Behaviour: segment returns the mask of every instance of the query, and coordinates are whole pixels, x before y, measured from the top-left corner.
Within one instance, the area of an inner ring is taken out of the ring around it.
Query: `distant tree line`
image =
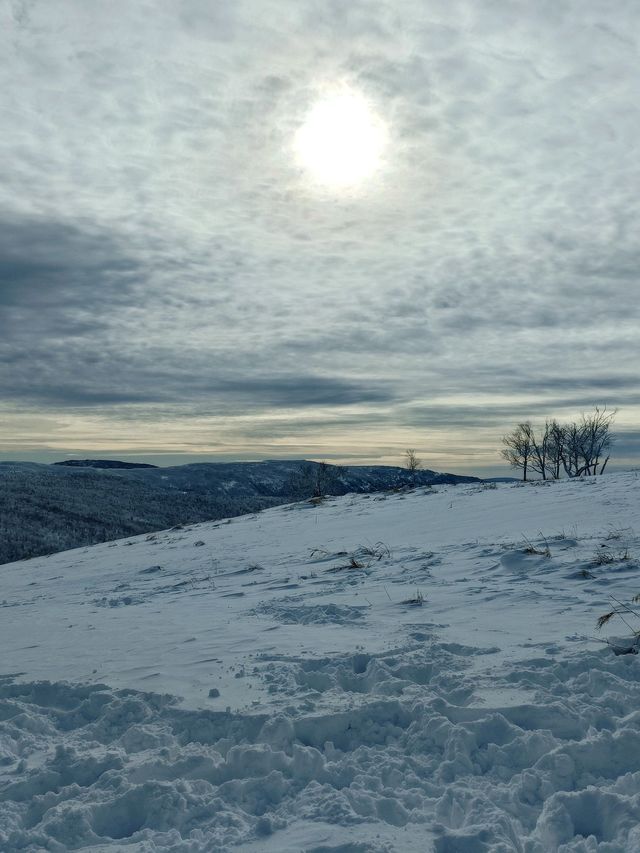
[[[528,480],[531,473],[539,475],[543,480],[558,479],[564,475],[570,478],[603,474],[610,458],[609,451],[614,440],[610,431],[616,412],[596,406],[592,413],[582,415],[580,420],[563,424],[554,419],[546,421],[543,427],[536,428],[528,421],[519,423],[512,431],[503,437],[502,457],[513,467],[522,471],[524,481]]]

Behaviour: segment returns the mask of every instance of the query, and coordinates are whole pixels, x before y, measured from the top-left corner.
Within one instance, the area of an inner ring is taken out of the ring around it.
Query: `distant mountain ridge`
[[[196,463],[160,468],[134,468],[118,471],[122,475],[169,490],[229,497],[268,497],[290,499],[309,497],[313,490],[306,494],[304,485],[299,479],[313,480],[323,469],[326,473],[323,492],[336,495],[352,492],[367,492],[412,486],[436,485],[444,483],[475,482],[478,478],[436,472],[428,469],[411,472],[396,466],[333,466],[301,459],[297,460],[268,460],[257,462]]]
[[[266,507],[305,499],[320,493],[334,495],[463,482],[479,482],[478,478],[439,473],[428,469],[415,472],[392,466],[334,466],[302,460],[224,463],[199,463],[162,468],[107,460],[70,460],[72,464],[51,464],[0,462],[0,563],[8,562],[200,521],[220,519],[258,511]],[[109,462],[107,467],[96,463]]]
[[[170,491],[228,498],[268,497],[283,499],[279,502],[310,497],[316,487],[328,494],[338,495],[350,492],[368,492],[399,488],[462,482],[475,482],[477,478],[422,469],[414,472],[395,466],[337,466],[305,460],[267,460],[256,462],[189,463],[184,465],[161,467],[139,463],[120,462],[115,460],[72,460],[52,465],[77,469],[90,468],[135,479],[152,487]]]
[[[139,468],[155,468],[159,466],[143,463],[128,462],[116,460],[84,459],[86,460],[71,459],[71,460],[60,461],[51,464],[62,466],[77,467],[87,467],[107,469],[108,468],[126,469]]]

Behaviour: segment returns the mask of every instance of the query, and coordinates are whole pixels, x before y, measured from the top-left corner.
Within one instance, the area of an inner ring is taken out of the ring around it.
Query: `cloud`
[[[638,13],[632,2],[512,3],[470,0],[321,2],[317,0],[245,0],[241,3],[162,0],[149,16],[146,4],[119,0],[100,6],[67,0],[64,26],[50,3],[8,3],[0,29],[0,99],[5,119],[0,143],[0,341],[4,406],[37,409],[58,417],[80,409],[116,427],[134,416],[146,424],[162,406],[188,431],[189,420],[213,409],[226,417],[263,417],[265,431],[281,416],[302,422],[311,409],[326,412],[299,429],[309,443],[321,438],[323,426],[376,424],[379,454],[425,423],[454,434],[483,430],[482,410],[497,430],[518,416],[551,414],[603,400],[627,410],[627,429],[633,429],[639,405],[635,388],[639,310],[636,289],[640,208],[636,147],[640,124],[633,32]],[[391,141],[382,173],[359,189],[343,194],[310,186],[292,158],[291,139],[318,93],[341,80],[362,90],[389,126]]]
[[[346,406],[362,403],[387,402],[393,397],[384,382],[366,381],[359,382],[307,373],[297,368],[269,373],[236,350],[234,359],[228,356],[217,364],[211,361],[211,353],[185,343],[179,348],[175,339],[164,345],[145,340],[145,313],[149,321],[148,335],[153,336],[153,325],[165,319],[164,311],[180,310],[195,327],[199,324],[192,311],[218,305],[217,300],[195,299],[171,300],[159,310],[148,297],[153,291],[153,272],[128,256],[118,240],[107,234],[88,234],[67,224],[28,220],[0,224],[0,275],[4,284],[0,294],[0,310],[4,368],[3,387],[5,399],[44,406],[95,406],[168,402],[190,403],[215,400],[220,409],[247,410],[272,407]]]

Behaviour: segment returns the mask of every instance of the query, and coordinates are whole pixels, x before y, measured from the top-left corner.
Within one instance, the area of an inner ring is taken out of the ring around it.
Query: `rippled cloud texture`
[[[0,375],[2,384],[0,450],[5,458],[52,458],[72,452],[223,458],[287,456],[397,462],[405,446],[417,447],[429,467],[468,472],[496,467],[500,434],[517,418],[573,415],[597,402],[620,407],[618,464],[638,461],[639,445],[640,98],[640,11],[636,0],[541,0],[537,3],[481,0],[358,2],[291,0],[156,0],[54,0],[0,1]],[[389,138],[381,171],[358,187],[339,192],[314,186],[296,165],[291,141],[317,97],[338,82],[362,92],[388,124]]]

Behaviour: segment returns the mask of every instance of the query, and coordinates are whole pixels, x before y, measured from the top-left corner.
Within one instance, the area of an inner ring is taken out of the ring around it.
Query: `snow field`
[[[640,590],[638,481],[633,473],[595,480],[524,487],[459,486],[394,495],[346,496],[318,506],[294,505],[223,523],[204,524],[3,567],[1,636],[4,674],[0,681],[0,850],[275,851],[424,851],[435,853],[633,853],[640,850],[640,675],[637,655],[618,655],[594,639],[596,618],[611,607],[610,595],[625,601]]]

